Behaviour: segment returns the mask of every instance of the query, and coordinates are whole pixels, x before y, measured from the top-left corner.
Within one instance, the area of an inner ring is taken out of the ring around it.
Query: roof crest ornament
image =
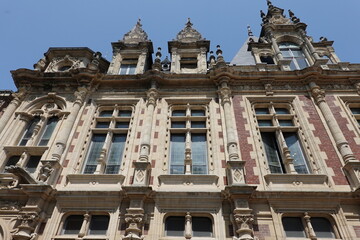
[[[253,33],[251,29],[250,25],[247,26],[248,36],[253,36]]]
[[[124,35],[123,40],[126,43],[134,43],[143,42],[148,40],[148,36],[146,32],[142,29],[141,19],[139,18],[136,24],[129,32]]]
[[[186,24],[185,25],[184,29],[183,29],[177,34],[176,39],[177,40],[181,42],[194,42],[199,40],[203,40],[202,36],[201,35],[197,30],[192,27],[193,25],[191,22],[190,18],[188,18],[188,20]]]

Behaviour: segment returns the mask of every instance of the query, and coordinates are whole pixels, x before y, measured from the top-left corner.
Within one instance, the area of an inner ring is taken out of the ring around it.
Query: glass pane
[[[129,122],[116,122],[115,127],[116,128],[129,128]]]
[[[106,138],[106,134],[94,134],[92,138],[92,141],[90,145],[90,149],[88,153],[86,167],[85,165],[84,173],[87,174],[91,174],[95,172],[97,164],[97,158],[99,158],[102,148]]]
[[[305,58],[296,58],[297,63],[299,67],[299,69],[303,69],[309,66],[308,65],[308,64]]]
[[[110,122],[97,122],[96,127],[97,128],[109,128]]]
[[[91,218],[89,230],[89,235],[106,235],[107,230],[108,228],[109,220],[109,216],[93,215]]]
[[[212,220],[206,217],[192,217],[192,224],[193,236],[196,237],[212,237],[212,231],[213,233],[212,226]]]
[[[263,142],[268,163],[270,170],[271,173],[283,173],[283,167],[282,165],[280,152],[277,145],[275,133],[271,132],[262,132],[261,134]]]
[[[293,124],[292,120],[279,120],[279,125],[282,126],[293,126]]]
[[[354,114],[360,114],[360,108],[350,108],[350,109],[353,115]]]
[[[207,174],[207,149],[206,134],[192,134],[191,137],[191,146],[192,166],[192,173],[195,174]]]
[[[286,235],[286,237],[299,237],[304,238],[306,237],[304,229],[301,218],[297,217],[283,217],[282,220],[283,225]]]
[[[290,151],[291,156],[294,160],[293,162],[295,169],[298,173],[305,174],[309,173],[308,167],[302,151],[302,149],[298,139],[297,133],[293,133],[287,132],[289,133],[283,133],[284,138],[287,145]]]
[[[78,234],[81,228],[83,221],[83,216],[81,215],[72,215],[68,217],[65,222],[64,225],[62,233],[65,234]]]
[[[111,117],[113,113],[113,110],[105,110],[107,111],[103,111],[98,115],[101,117]]]
[[[191,116],[205,116],[205,111],[203,110],[191,110]]]
[[[124,148],[126,140],[126,134],[114,134],[112,139],[112,143],[110,148],[109,155],[105,171],[106,174],[117,174],[119,171],[123,153]]]
[[[29,124],[22,139],[19,144],[21,146],[25,146],[33,134],[35,128],[38,123],[39,123],[40,119],[39,117],[35,117]]]
[[[15,166],[20,159],[20,156],[11,156],[8,160],[5,166]]]
[[[184,174],[184,168],[185,148],[185,134],[173,134],[171,135],[170,154],[170,174]]]
[[[165,225],[165,232],[166,236],[184,236],[185,222],[185,217],[177,216],[174,216],[166,218]]]
[[[293,58],[290,64],[290,70],[298,70],[297,64],[296,66]]]
[[[41,156],[31,156],[28,161],[25,167],[26,170],[30,173],[34,173],[36,170],[41,158]]]
[[[290,49],[281,49],[282,56],[285,58],[291,58],[292,56],[290,51],[288,50]]]
[[[294,57],[301,57],[299,58],[304,57],[304,55],[302,51],[301,50],[301,49],[296,50],[298,49],[293,49],[291,50]]]
[[[171,122],[171,128],[185,128],[186,126],[186,122]]]
[[[269,109],[267,108],[256,108],[255,111],[256,114],[269,114]]]
[[[128,68],[128,74],[135,74],[136,66],[135,64],[130,64]]]
[[[204,121],[201,122],[197,121],[192,121],[191,124],[191,128],[206,128],[206,122]]]
[[[118,114],[119,117],[131,117],[132,113],[132,111],[130,110],[120,110]]]
[[[290,114],[289,110],[286,108],[275,108],[275,112],[278,114]]]
[[[273,120],[258,120],[258,125],[261,126],[273,126],[272,121]]]
[[[42,137],[38,145],[40,146],[44,146],[47,145],[55,128],[58,121],[58,118],[56,117],[53,117],[49,118],[47,123]]]
[[[336,238],[331,225],[328,219],[319,217],[312,217],[311,219],[311,223],[315,232],[316,236],[319,238]]]
[[[176,110],[172,111],[172,116],[186,116],[186,111],[184,110]]]

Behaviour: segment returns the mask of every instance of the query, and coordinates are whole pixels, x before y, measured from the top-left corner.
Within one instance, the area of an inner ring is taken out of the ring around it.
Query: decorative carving
[[[141,231],[144,221],[144,216],[142,208],[141,210],[128,209],[128,213],[126,214],[125,215],[125,221],[128,226],[125,231],[125,236],[121,239],[126,240],[139,240],[144,238],[145,237],[141,235],[142,229]]]
[[[41,166],[40,170],[38,177],[38,180],[41,182],[46,182],[48,178],[49,178],[51,174],[54,170],[52,165],[49,161],[42,165],[42,168]]]
[[[141,19],[138,19],[137,23],[136,24],[129,32],[124,35],[123,40],[126,43],[133,43],[144,42],[148,40],[148,36],[146,32],[142,29]]]
[[[274,94],[272,86],[272,84],[268,83],[264,85],[267,97],[268,96],[272,96]]]
[[[234,216],[234,220],[236,224],[237,229],[236,232],[238,234],[238,238],[234,236],[234,240],[252,240],[254,239],[253,234],[253,229],[252,231],[254,219],[252,214],[247,214],[235,213]],[[237,211],[239,210],[234,210]]]
[[[57,72],[62,71],[60,72],[65,72],[69,71],[73,69],[79,68],[82,62],[82,60],[78,58],[72,57],[68,55],[64,56],[66,57],[60,57],[54,58],[47,68],[46,71],[47,72]],[[65,69],[62,70],[61,68],[66,66],[69,66],[69,68]]]
[[[0,201],[0,211],[19,211],[21,209],[22,205],[21,206],[20,202],[16,201]]]
[[[229,103],[231,103],[230,99],[231,95],[231,91],[229,87],[222,87],[218,92],[220,95],[222,102],[222,104]]]
[[[233,178],[235,182],[240,183],[244,181],[244,178],[242,169],[234,169],[233,172]]]
[[[356,83],[354,85],[356,89],[358,94],[360,95],[360,82]]]
[[[190,212],[187,212],[185,216],[185,237],[186,239],[190,239],[192,236],[192,215],[191,217]]]
[[[159,95],[157,90],[156,88],[152,88],[147,91],[147,96],[148,102],[147,100],[147,105],[151,105],[150,104],[155,106],[156,104],[156,100],[157,100]]]
[[[77,92],[76,90],[74,93],[74,94],[76,98],[75,102],[79,104],[82,104],[86,96],[88,90],[86,89],[88,88],[83,87],[79,87]]]
[[[17,229],[13,235],[13,239],[16,240],[31,240],[36,239],[37,235],[32,232],[34,231],[36,224],[37,224],[39,219],[39,215],[35,212],[26,212],[19,216],[18,217],[18,218],[21,222]]]
[[[316,102],[318,104],[325,101],[325,90],[322,89],[318,86],[314,86],[311,90],[312,95]]]
[[[296,17],[294,13],[293,13],[290,9],[288,10],[290,18],[294,23],[299,23],[300,21],[300,19]]]
[[[193,25],[190,20],[190,18],[188,18],[188,20],[184,28],[177,34],[176,39],[181,42],[193,42],[201,40],[203,40],[202,36],[201,35],[197,30],[192,27]]]
[[[44,71],[46,66],[46,60],[44,56],[43,58],[42,58],[33,66],[35,70],[40,71]]]

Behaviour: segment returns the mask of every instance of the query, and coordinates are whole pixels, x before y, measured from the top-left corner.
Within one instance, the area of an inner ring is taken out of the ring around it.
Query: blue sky
[[[148,34],[154,45],[154,51],[158,47],[162,48],[163,58],[168,54],[167,41],[172,40],[183,27],[189,16],[198,31],[207,39],[211,41],[211,49],[214,50],[216,45],[220,43],[226,61],[230,61],[244,42],[247,36],[246,25],[250,25],[255,35],[259,35],[261,20],[258,11],[267,9],[266,0],[225,0],[221,1],[207,0],[134,0],[129,1],[117,0],[63,0],[59,1],[51,0],[0,0],[0,48],[1,56],[0,79],[0,89],[7,89],[16,90],[11,77],[10,70],[21,68],[33,69],[33,64],[37,62],[50,47],[88,47],[95,51],[100,51],[106,59],[111,59],[112,53],[111,43],[120,39],[133,27],[138,18],[142,19],[143,28]],[[272,0],[273,4],[286,10],[291,9],[302,22],[308,24],[308,35],[312,36],[316,41],[322,36],[334,41],[335,51],[343,62],[360,63],[359,49],[355,47],[360,41],[359,20],[360,0]]]

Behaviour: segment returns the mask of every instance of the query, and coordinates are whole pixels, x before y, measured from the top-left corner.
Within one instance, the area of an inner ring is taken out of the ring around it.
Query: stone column
[[[0,133],[2,132],[5,126],[10,119],[13,114],[18,107],[22,101],[26,93],[26,91],[24,88],[20,88],[18,92],[17,93],[13,93],[12,95],[14,98],[9,104],[6,109],[3,115],[1,116],[0,121]]]
[[[273,34],[270,33],[269,36],[270,40],[276,56],[277,56],[278,60],[282,60],[284,59],[279,47],[275,38]]]
[[[237,237],[234,237],[234,240],[252,240],[254,239],[254,235],[253,228],[254,217],[252,213],[252,209],[249,208],[248,200],[246,199],[235,199],[234,202],[235,208],[233,212],[233,215],[234,223],[236,227],[236,233]]]
[[[137,64],[135,73],[138,74],[140,74],[144,73],[144,67],[146,63],[147,55],[147,49],[145,49],[147,48],[143,49],[141,54],[139,55]]]
[[[238,152],[238,146],[236,138],[235,131],[232,114],[231,99],[231,91],[228,85],[228,79],[224,79],[220,82],[219,93],[224,112],[225,127],[227,138],[226,137],[227,142],[228,158],[228,176],[229,184],[245,184],[244,172],[243,168],[244,162],[240,160]]]
[[[190,239],[192,236],[192,217],[189,212],[187,212],[185,218],[185,237],[186,239]]]
[[[317,239],[311,223],[310,218],[311,218],[306,211],[304,214],[304,219],[306,223],[307,228],[310,239],[314,239],[313,240]]]
[[[81,238],[85,236],[86,232],[86,229],[88,224],[90,220],[90,215],[87,213],[84,214],[84,219],[81,226],[78,236],[79,237]]]
[[[305,44],[309,50],[312,56],[314,57],[315,61],[319,59],[321,59],[312,44],[312,43],[309,38],[306,34],[305,30],[301,29],[299,29],[299,32],[301,36],[305,41]]]
[[[71,111],[66,120],[63,124],[61,128],[61,131],[59,131],[59,135],[55,142],[55,148],[53,151],[52,156],[52,160],[56,161],[60,161],[62,155],[66,146],[71,130],[73,129],[76,118],[84,101],[85,97],[87,93],[87,89],[84,87],[79,87],[77,91],[73,94],[76,96],[76,99],[71,110]]]
[[[150,164],[149,159],[150,149],[152,126],[154,111],[158,94],[156,87],[155,81],[153,81],[150,89],[147,93],[147,109],[145,118],[145,122],[143,127],[141,143],[140,148],[140,155],[138,161],[134,162],[135,168],[133,185],[139,185],[144,186],[148,184]]]
[[[352,187],[355,189],[360,189],[360,162],[356,158],[352,151],[337,122],[328,105],[325,100],[325,91],[318,86],[314,81],[309,84],[312,96],[320,109],[324,117],[332,136],[334,139],[338,150],[345,163],[344,169],[346,174],[347,175]]]
[[[31,240],[32,237],[37,235],[34,231],[36,226],[39,219],[39,216],[37,212],[25,212],[18,216],[18,220],[22,223],[17,227],[17,232],[13,234],[12,239],[15,240]]]

